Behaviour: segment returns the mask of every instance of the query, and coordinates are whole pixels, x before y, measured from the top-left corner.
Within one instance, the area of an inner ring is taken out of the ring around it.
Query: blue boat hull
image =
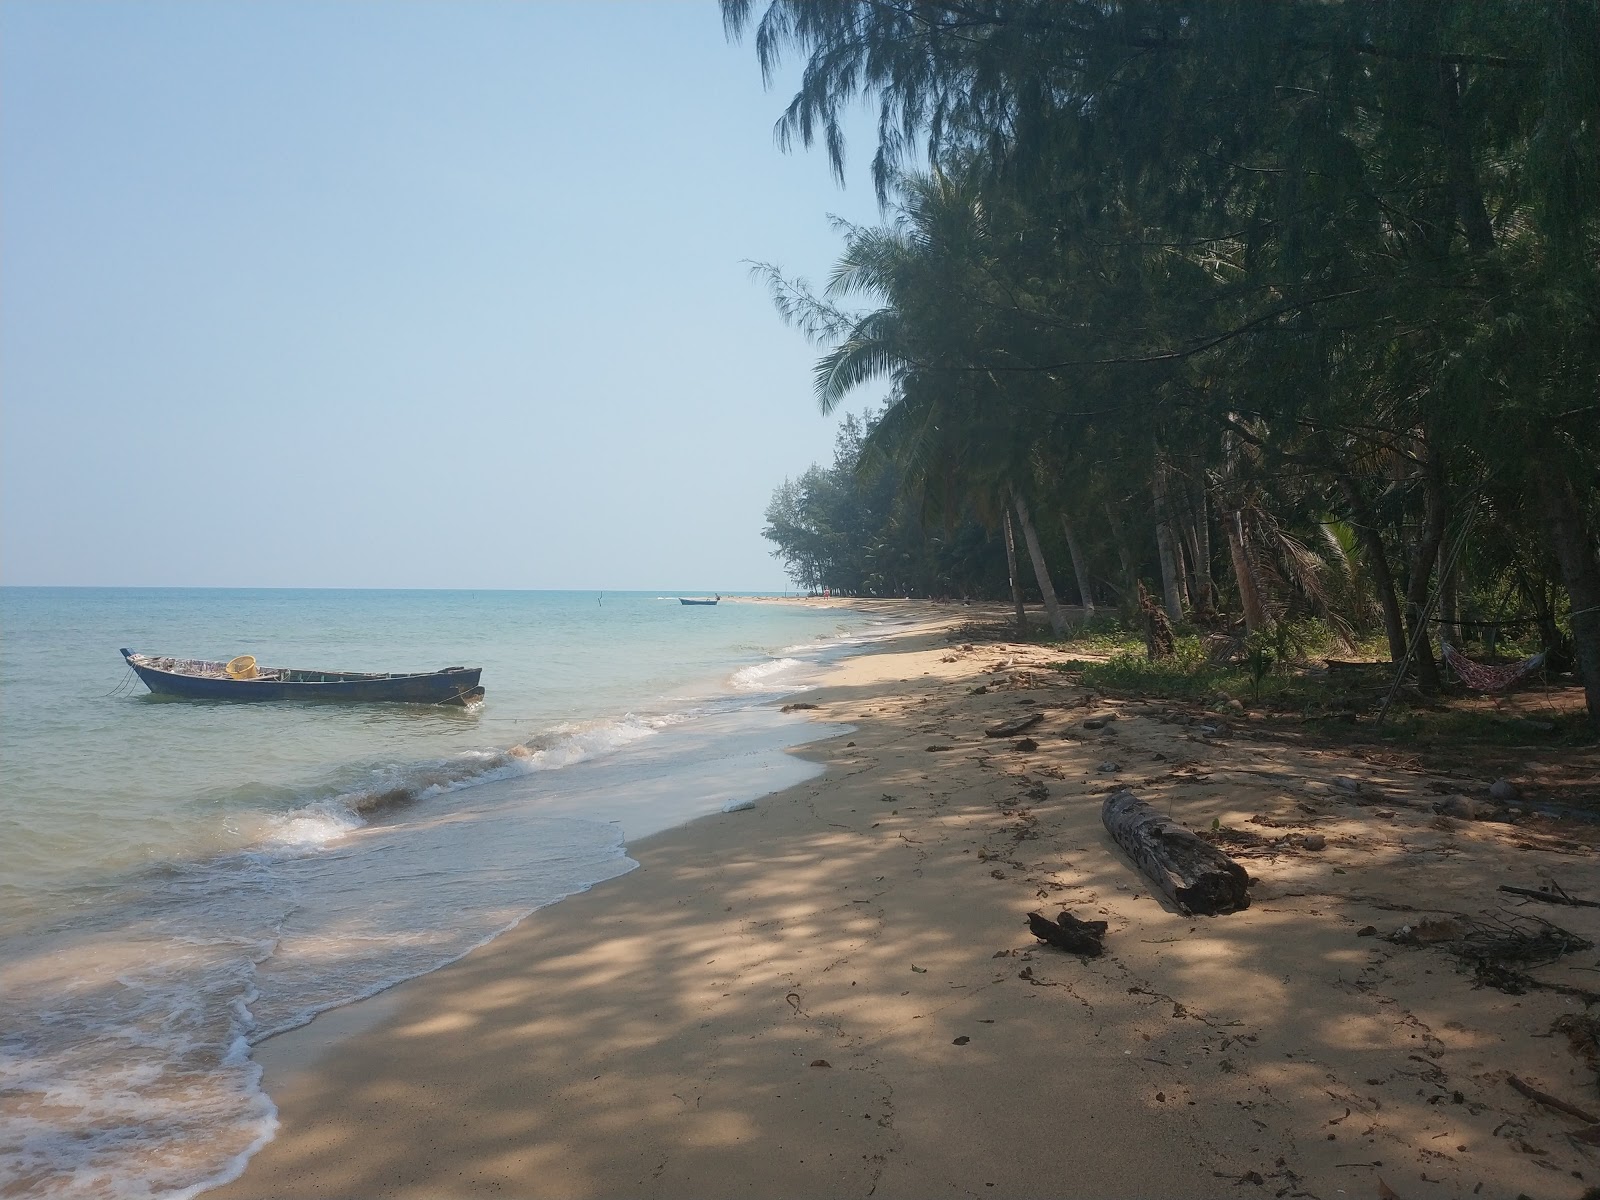
[[[287,678],[237,679],[165,669],[125,649],[120,652],[153,694],[194,699],[248,702],[285,701],[335,702],[385,702],[465,705],[482,698],[484,691],[479,685],[481,668],[454,667],[436,672],[386,675],[292,669],[268,669]],[[193,664],[213,669],[221,664]]]

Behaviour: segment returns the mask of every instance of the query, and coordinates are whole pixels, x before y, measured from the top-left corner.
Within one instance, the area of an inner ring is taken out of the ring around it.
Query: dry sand
[[[743,812],[713,816],[632,846],[639,870],[540,912],[464,960],[258,1048],[283,1124],[277,1139],[215,1197],[906,1197],[1577,1197],[1600,1178],[1600,1158],[1566,1136],[1583,1125],[1511,1090],[1508,1073],[1590,1110],[1600,1108],[1593,1072],[1550,1027],[1584,1006],[1563,994],[1480,989],[1447,953],[1369,937],[1432,917],[1530,912],[1600,940],[1600,910],[1518,903],[1494,888],[1555,877],[1576,894],[1600,895],[1594,853],[1555,828],[1444,820],[1429,812],[1429,780],[1312,752],[1209,735],[1152,705],[1094,702],[1120,716],[1103,731],[1085,730],[1085,693],[1036,668],[1052,656],[1042,648],[983,644],[965,651],[930,626],[847,663],[803,701],[854,731],[804,748],[828,773]],[[1198,831],[1219,824],[1281,841],[1241,857],[1257,880],[1249,910],[1217,918],[1187,918],[1160,904],[1100,827],[1100,801],[1125,785]],[[1026,930],[1025,913],[1062,909],[1110,924],[1105,958],[1085,960],[1042,947]],[[1029,711],[1044,713],[1031,750],[984,736],[986,726]],[[1600,989],[1592,951],[1536,971],[1541,979]],[[1309,853],[1293,835],[1314,830],[1328,845]]]

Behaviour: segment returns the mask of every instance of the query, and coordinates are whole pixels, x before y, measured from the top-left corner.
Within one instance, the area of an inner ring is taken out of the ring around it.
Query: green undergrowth
[[[1001,640],[1026,640],[1064,656],[1050,665],[1081,686],[1112,696],[1164,699],[1220,712],[1236,701],[1251,711],[1296,719],[1308,734],[1364,743],[1584,746],[1594,744],[1594,735],[1583,713],[1549,713],[1534,717],[1461,706],[1464,696],[1422,697],[1409,682],[1399,689],[1382,726],[1374,719],[1394,680],[1382,633],[1349,643],[1320,620],[1281,623],[1272,633],[1234,641],[1185,624],[1175,629],[1175,656],[1154,662],[1147,659],[1143,632],[1112,613],[1075,625],[1065,639],[1055,639],[1047,628],[1031,627],[1025,639],[1018,639],[1013,626],[985,628],[984,632]],[[1502,642],[1500,658],[1520,656],[1517,648]],[[1340,670],[1324,669],[1328,658],[1341,662]]]

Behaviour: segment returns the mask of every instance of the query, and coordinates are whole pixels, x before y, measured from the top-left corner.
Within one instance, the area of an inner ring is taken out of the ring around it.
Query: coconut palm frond
[[[900,314],[885,308],[861,318],[844,340],[818,361],[813,370],[813,382],[820,409],[824,415],[831,414],[852,390],[876,378],[894,379],[907,368],[908,361],[899,346],[902,325]]]

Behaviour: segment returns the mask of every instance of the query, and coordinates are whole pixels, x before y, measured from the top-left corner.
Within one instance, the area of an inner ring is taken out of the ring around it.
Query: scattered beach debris
[[[970,1036],[962,1035],[953,1039],[952,1045],[963,1046],[969,1044],[971,1040]]]
[[[1005,738],[1012,737],[1040,723],[1044,718],[1044,714],[1035,712],[992,727],[985,730],[985,736],[991,738]]]
[[[722,812],[728,813],[753,810],[756,806],[756,802],[752,799],[731,799],[722,806]]]
[[[1223,825],[1214,817],[1212,826],[1196,835],[1209,844],[1237,852],[1262,851],[1268,853],[1280,848],[1288,841],[1287,837],[1271,838],[1253,831]]]
[[[1388,939],[1395,944],[1417,946],[1437,945],[1455,942],[1465,934],[1465,925],[1455,918],[1427,918],[1412,924],[1405,924],[1398,928]]]
[[[1551,1032],[1564,1034],[1573,1053],[1582,1059],[1591,1071],[1600,1072],[1600,1018],[1584,1014],[1572,1014],[1561,1015],[1551,1024]]]
[[[953,746],[941,744],[930,744],[925,747],[926,752],[945,752],[954,749]]]
[[[815,703],[805,702],[793,702],[795,703],[786,704],[781,707],[780,711],[784,713],[800,710],[808,710],[815,709],[819,706]]]
[[[1479,921],[1462,916],[1428,918],[1399,928],[1386,939],[1397,945],[1437,947],[1446,951],[1472,972],[1477,983],[1518,996],[1530,990],[1545,990],[1576,996],[1589,1003],[1600,1001],[1600,995],[1578,988],[1543,982],[1526,973],[1527,968],[1553,963],[1566,954],[1592,949],[1594,943],[1529,913],[1513,912],[1502,915],[1492,914]]]
[[[1242,910],[1249,906],[1249,876],[1243,867],[1227,855],[1137,798],[1131,791],[1123,790],[1108,796],[1102,807],[1102,822],[1115,841],[1164,896],[1186,915],[1218,915]]]
[[[1108,926],[1107,921],[1084,921],[1063,910],[1053,922],[1036,912],[1028,912],[1027,919],[1030,929],[1038,939],[1065,951],[1089,957],[1099,957],[1104,951],[1103,942]]]

